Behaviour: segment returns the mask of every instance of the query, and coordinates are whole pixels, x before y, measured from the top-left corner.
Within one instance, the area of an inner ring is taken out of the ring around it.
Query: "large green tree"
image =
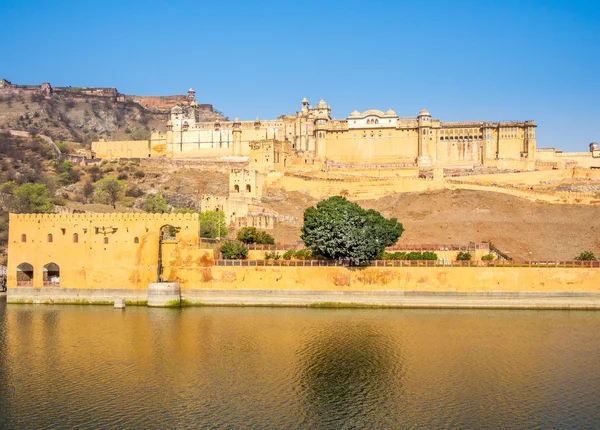
[[[335,196],[320,202],[314,207],[307,208],[304,214],[304,223],[301,237],[307,247],[315,254],[334,259],[348,258],[352,265],[361,265],[382,257],[385,247],[395,244],[405,229],[395,218],[387,219],[375,210],[366,210],[340,196]]]
[[[205,211],[200,214],[200,233],[201,237],[208,238],[218,238],[227,236],[228,232],[225,221],[225,214],[221,211]]]

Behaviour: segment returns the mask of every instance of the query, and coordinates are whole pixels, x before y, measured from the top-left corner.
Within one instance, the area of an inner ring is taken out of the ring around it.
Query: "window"
[[[53,236],[52,234],[48,234],[47,237],[47,242],[53,242]]]
[[[246,186],[246,192],[251,192],[251,186],[252,185],[248,184]],[[305,161],[306,163],[306,160]]]
[[[79,234],[75,233],[73,235],[73,241],[74,243],[78,243],[78,235]]]
[[[104,237],[104,244],[108,244],[109,242],[109,241],[108,237]]]
[[[26,234],[22,234],[21,237],[21,242],[26,242],[27,236],[26,238]]]
[[[140,238],[136,237],[134,239],[134,244],[139,244],[139,239]]]

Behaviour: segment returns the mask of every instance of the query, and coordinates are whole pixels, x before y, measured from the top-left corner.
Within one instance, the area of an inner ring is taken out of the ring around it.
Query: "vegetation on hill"
[[[0,129],[20,130],[49,136],[57,141],[67,141],[78,142],[88,146],[93,141],[102,138],[109,140],[138,140],[149,139],[151,129],[165,130],[168,114],[147,109],[135,102],[129,101],[123,103],[94,97],[70,98],[66,95],[55,94],[50,100],[39,94],[27,95],[0,95]],[[209,112],[210,119],[225,118],[220,111]]]

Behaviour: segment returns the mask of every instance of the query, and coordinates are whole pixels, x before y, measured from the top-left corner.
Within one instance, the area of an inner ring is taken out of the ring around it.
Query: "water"
[[[109,307],[0,305],[0,428],[333,428],[599,428],[600,424],[600,312],[328,309],[215,308],[165,309],[129,308],[122,312]]]

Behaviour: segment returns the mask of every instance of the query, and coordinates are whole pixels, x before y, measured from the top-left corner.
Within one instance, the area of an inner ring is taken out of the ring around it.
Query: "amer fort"
[[[247,260],[227,260],[220,257],[218,241],[201,238],[199,214],[83,213],[79,214],[10,214],[7,275],[8,303],[59,303],[146,304],[150,306],[211,305],[271,305],[308,306],[320,303],[352,305],[408,307],[464,307],[600,309],[600,268],[597,262],[557,261],[511,261],[500,256],[492,262],[481,262],[481,256],[495,251],[485,242],[432,248],[439,256],[439,261],[374,261],[367,267],[353,267],[329,260],[266,260],[265,252],[285,252],[285,244],[251,248]],[[430,191],[443,188],[489,190],[552,204],[595,204],[595,195],[569,196],[535,190],[541,182],[575,177],[600,179],[600,150],[595,142],[585,152],[565,152],[552,148],[538,148],[534,120],[445,122],[423,109],[415,116],[402,117],[392,110],[353,111],[344,119],[332,118],[330,106],[323,100],[312,106],[303,98],[297,112],[270,119],[200,122],[198,112],[206,106],[197,104],[193,88],[185,98],[179,97],[169,110],[164,130],[154,130],[149,140],[93,142],[87,162],[106,160],[133,160],[178,168],[221,171],[229,174],[228,196],[200,195],[199,211],[214,210],[224,212],[227,223],[235,228],[250,226],[268,231],[285,217],[259,206],[266,187],[305,192],[319,200],[338,194],[353,200],[373,199],[397,193]],[[476,257],[470,262],[454,261],[460,250],[468,250]],[[424,249],[420,244],[411,249]]]

